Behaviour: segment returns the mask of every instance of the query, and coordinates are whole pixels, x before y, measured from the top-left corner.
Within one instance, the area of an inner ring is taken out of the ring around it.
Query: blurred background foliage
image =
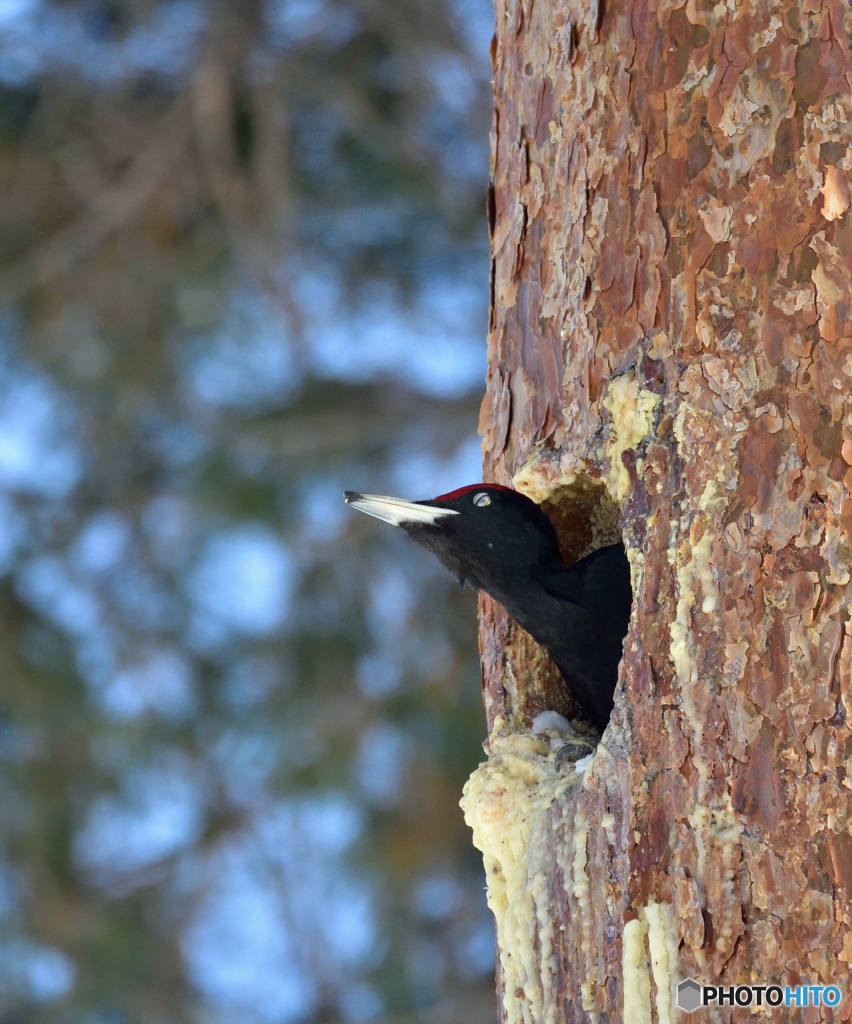
[[[423,498],[482,477],[474,422],[484,379],[487,251],[483,213],[490,93],[487,54],[493,15],[488,0],[0,0],[0,961],[0,1020],[25,1024],[274,1024],[301,1021],[493,1020],[493,927],[484,902],[482,870],[457,805],[463,781],[483,755],[474,598],[389,528],[344,508],[344,487]]]

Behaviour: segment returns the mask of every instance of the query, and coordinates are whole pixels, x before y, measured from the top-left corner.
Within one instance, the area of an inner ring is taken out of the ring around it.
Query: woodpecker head
[[[517,588],[518,580],[536,571],[561,563],[555,530],[549,519],[533,501],[513,489],[490,483],[470,485],[429,500],[413,502],[397,498],[347,491],[344,500],[353,507],[401,528],[410,538],[437,555],[441,561],[462,583],[487,592],[499,600]]]

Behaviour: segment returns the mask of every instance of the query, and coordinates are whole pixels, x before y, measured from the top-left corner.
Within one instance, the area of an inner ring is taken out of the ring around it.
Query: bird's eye
[[[482,507],[490,505],[491,501],[490,495],[484,492],[479,492],[472,498],[474,506]]]

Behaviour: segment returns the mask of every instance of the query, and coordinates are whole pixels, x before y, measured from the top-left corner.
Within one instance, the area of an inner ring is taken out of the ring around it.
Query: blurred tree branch
[[[124,227],[142,212],[161,184],[172,171],[187,146],[188,105],[185,96],[180,96],[151,130],[147,142],[118,181],[94,192],[84,213],[76,220],[27,252],[10,267],[0,270],[0,291],[8,302],[18,301],[33,289],[51,284],[71,273],[80,262],[91,256],[96,248],[113,232]]]

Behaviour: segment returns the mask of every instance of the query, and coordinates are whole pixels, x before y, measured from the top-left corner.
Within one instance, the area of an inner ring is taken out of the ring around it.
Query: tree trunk
[[[571,712],[550,659],[487,598],[481,601],[481,639],[491,756],[468,783],[463,806],[487,865],[489,899],[498,923],[500,1013],[507,1022],[616,1021],[669,1023],[677,1018],[676,984],[687,977],[709,984],[841,984],[842,1000],[836,1009],[770,1010],[770,1020],[844,1020],[852,1016],[852,995],[843,981],[852,955],[852,734],[850,587],[852,500],[852,225],[848,178],[852,169],[852,9],[840,0],[687,0],[497,0],[491,220],[493,293],[488,389],[482,412],[486,479],[513,483],[552,511],[569,558],[622,532],[633,569],[634,607],[611,724],[584,775],[556,757],[559,734],[532,735],[531,722],[542,709]],[[727,1007],[701,1012],[702,1019],[731,1020]]]

